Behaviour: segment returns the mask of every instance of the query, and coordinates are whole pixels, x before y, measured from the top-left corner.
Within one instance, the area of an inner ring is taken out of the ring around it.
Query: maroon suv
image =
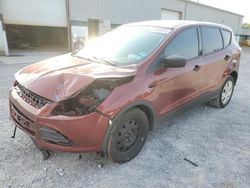
[[[148,21],[123,25],[91,41],[80,52],[73,54],[68,54],[42,61],[24,68],[15,74],[16,81],[10,92],[10,111],[11,117],[16,126],[28,134],[39,148],[44,151],[91,152],[100,152],[106,155],[114,162],[121,163],[131,160],[140,152],[147,138],[148,130],[152,129],[159,118],[166,117],[171,117],[184,109],[189,108],[195,105],[208,102],[215,107],[224,108],[230,102],[237,79],[240,59],[241,49],[235,41],[234,35],[231,29],[225,26],[211,23],[187,21]]]

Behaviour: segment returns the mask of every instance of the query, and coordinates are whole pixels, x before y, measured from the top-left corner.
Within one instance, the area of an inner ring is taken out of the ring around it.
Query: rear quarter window
[[[223,29],[221,30],[224,41],[224,47],[226,47],[230,45],[231,43],[231,36],[232,38],[231,34],[232,36],[231,32]]]
[[[206,54],[214,52],[219,50],[223,48],[223,42],[220,30],[218,28],[202,27],[201,30],[203,42],[203,53]]]

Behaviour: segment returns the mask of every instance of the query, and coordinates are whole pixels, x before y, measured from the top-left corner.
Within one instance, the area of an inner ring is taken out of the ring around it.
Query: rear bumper
[[[101,151],[102,145],[104,138],[105,134],[109,124],[109,120],[107,117],[96,112],[83,116],[76,117],[56,116],[50,116],[50,113],[55,106],[55,104],[48,104],[41,109],[37,109],[33,107],[27,103],[21,98],[16,94],[15,90],[11,90],[9,99],[10,109],[10,115],[12,120],[16,126],[32,137],[38,147],[42,149],[54,151],[75,152],[92,152]],[[45,140],[41,133],[44,128],[53,130],[71,141],[69,145],[66,146],[49,142]]]

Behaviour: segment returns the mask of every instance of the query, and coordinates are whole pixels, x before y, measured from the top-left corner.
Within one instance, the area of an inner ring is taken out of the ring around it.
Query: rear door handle
[[[227,61],[232,57],[230,55],[226,55],[224,58],[225,61]]]
[[[200,65],[195,65],[195,68],[194,66],[193,71],[197,72],[198,71],[202,68],[201,67]]]

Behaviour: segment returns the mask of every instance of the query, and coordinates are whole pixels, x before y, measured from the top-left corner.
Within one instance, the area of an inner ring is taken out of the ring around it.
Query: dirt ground
[[[250,48],[243,50],[239,79],[231,103],[224,109],[216,109],[205,105],[199,106],[181,115],[169,122],[166,122],[158,128],[150,132],[146,143],[142,151],[135,159],[128,163],[121,165],[115,164],[105,159],[101,161],[104,163],[103,169],[98,166],[99,160],[98,156],[93,153],[84,153],[79,161],[79,154],[63,153],[53,153],[50,159],[46,161],[42,161],[42,156],[28,136],[19,130],[15,139],[10,138],[13,131],[13,123],[9,121],[8,102],[8,91],[13,83],[13,74],[22,67],[28,64],[18,64],[5,65],[0,62],[0,187],[103,187],[125,187],[144,187],[142,188],[152,187],[250,187]],[[196,163],[197,167],[184,160],[184,157]]]

